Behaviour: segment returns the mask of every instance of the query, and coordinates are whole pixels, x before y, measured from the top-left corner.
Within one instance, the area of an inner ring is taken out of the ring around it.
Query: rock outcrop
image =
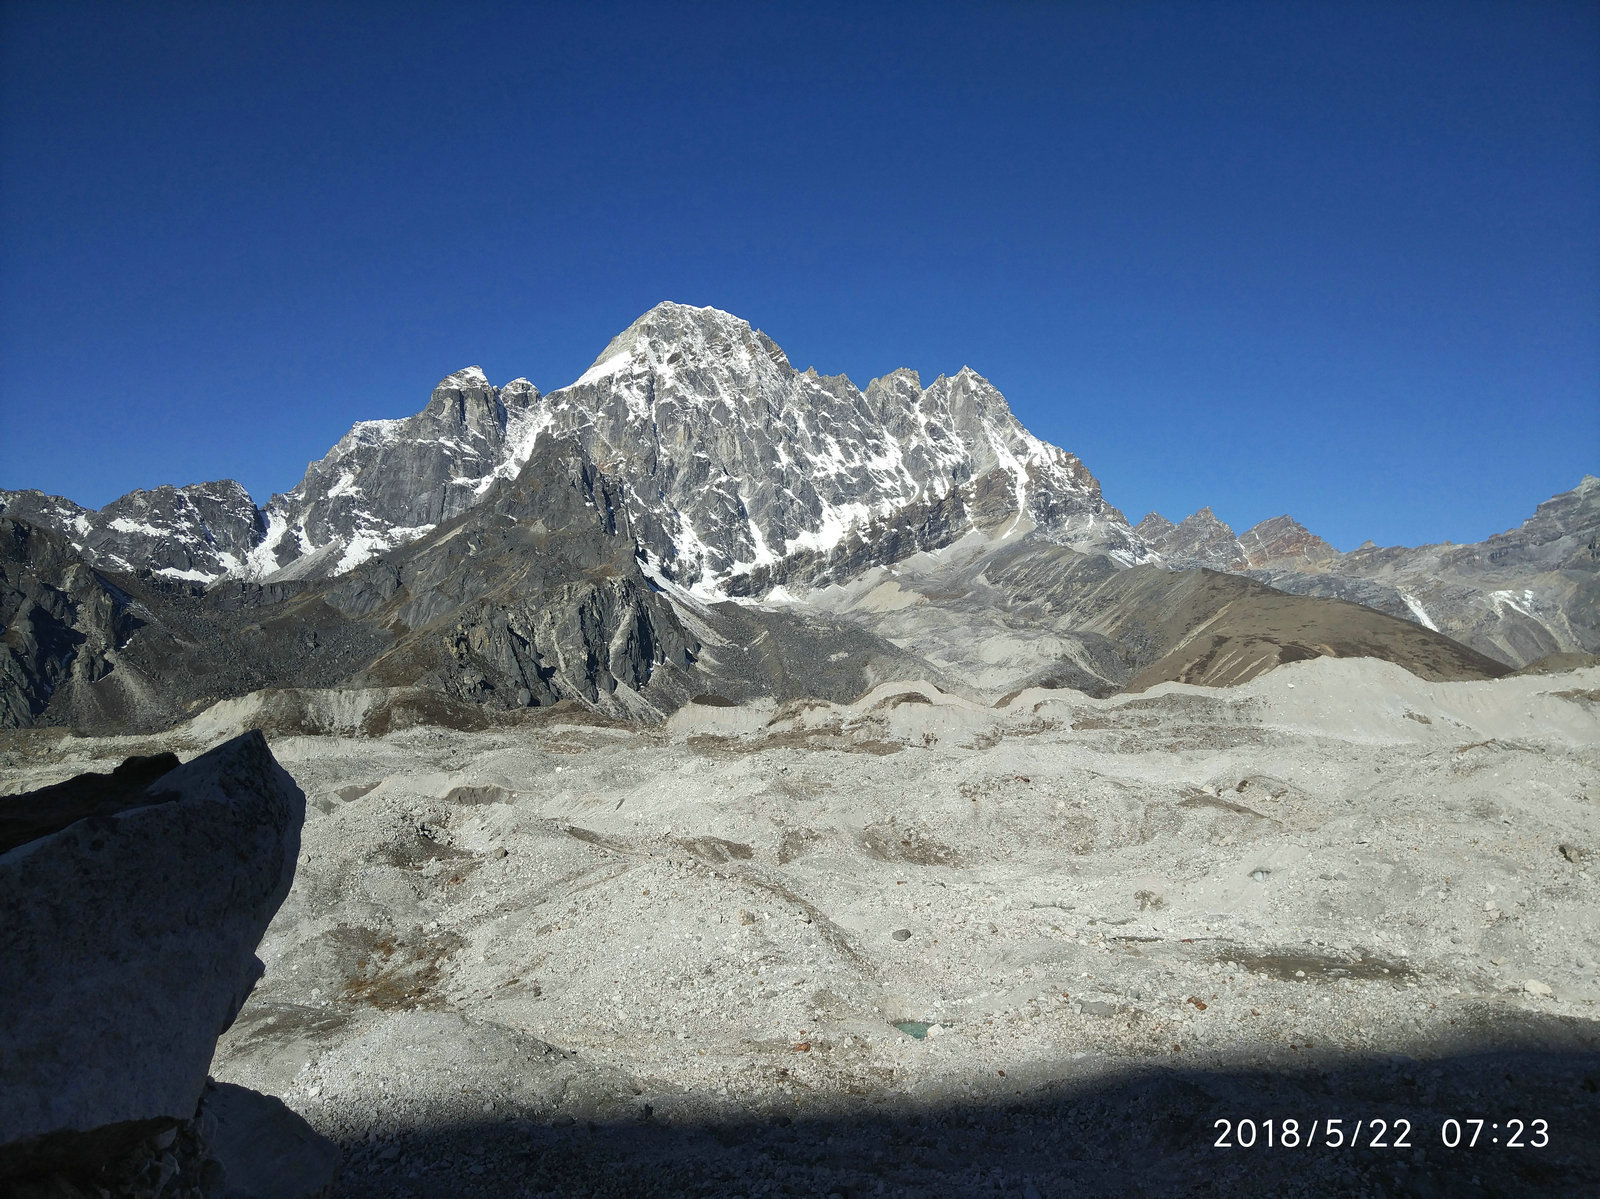
[[[915,370],[898,369],[859,390],[847,377],[797,371],[773,340],[735,316],[715,309],[667,303],[653,307],[614,339],[579,380],[544,397],[524,378],[496,387],[474,366],[441,380],[424,410],[404,419],[360,421],[293,487],[257,511],[236,483],[131,493],[97,513],[39,492],[0,492],[0,511],[60,531],[97,566],[204,582],[225,577],[280,581],[334,577],[410,542],[485,501],[497,482],[514,478],[545,441],[574,440],[603,473],[626,487],[626,509],[641,551],[665,574],[705,595],[754,594],[787,578],[813,577],[837,565],[835,551],[849,540],[853,557],[872,556],[886,532],[901,540],[956,537],[985,513],[1130,564],[1150,554],[1080,460],[1028,433],[995,386],[968,367],[923,387]],[[955,520],[953,531],[925,524],[928,509]]]
[[[540,392],[524,378],[494,388],[478,367],[469,367],[440,380],[424,410],[404,419],[360,421],[319,461],[310,464],[302,481],[289,492],[272,497],[264,512],[264,532],[245,570],[230,572],[254,577],[315,578],[341,574],[380,553],[415,540],[478,503],[496,480],[513,475],[528,457],[539,430],[534,424]]]
[[[152,1143],[161,1150],[196,1120],[217,1038],[230,1025],[262,971],[254,949],[292,884],[305,808],[304,795],[273,758],[261,734],[253,731],[172,770],[170,758],[136,759],[110,775],[93,775],[0,801],[0,820],[9,835],[0,858],[0,962],[0,1054],[6,1084],[0,1088],[0,1179],[87,1179]]]
[[[1157,513],[1149,513],[1134,529],[1160,555],[1166,564],[1179,569],[1208,568],[1216,570],[1231,570],[1244,565],[1246,560],[1242,547],[1232,528],[1218,518],[1210,507],[1205,507],[1175,525]]]

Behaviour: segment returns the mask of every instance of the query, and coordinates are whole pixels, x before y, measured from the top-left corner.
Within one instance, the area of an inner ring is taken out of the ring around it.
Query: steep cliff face
[[[117,649],[141,624],[126,596],[88,565],[81,554],[56,532],[0,516],[0,727],[14,728],[34,724],[58,694],[76,683],[92,682],[111,672]]]
[[[602,473],[574,441],[546,438],[515,478],[496,483],[476,509],[388,559],[323,587],[329,603],[395,632],[395,644],[357,676],[363,684],[428,686],[463,699],[500,707],[528,706],[572,698],[624,712],[652,710],[646,691],[683,674],[699,647],[639,568],[621,484]]]
[[[578,381],[545,397],[524,378],[495,388],[476,366],[444,378],[421,413],[402,419],[359,422],[290,490],[258,512],[236,483],[131,494],[97,515],[39,493],[0,493],[25,519],[57,528],[95,561],[120,570],[148,569],[200,583],[230,576],[277,583],[334,577],[419,538],[483,502],[493,486],[516,477],[541,443],[573,440],[604,473],[625,485],[630,528],[651,566],[705,596],[758,594],[783,579],[821,577],[903,547],[933,545],[978,523],[1008,520],[1016,533],[1036,527],[1057,542],[1134,563],[1150,555],[1079,459],[1028,434],[994,386],[969,368],[924,387],[915,371],[897,369],[861,392],[847,377],[796,371],[776,343],[728,312],[668,303],[653,308],[616,337]]]
[[[279,579],[324,577],[344,573],[377,554],[419,538],[441,523],[473,507],[496,480],[510,475],[527,455],[525,446],[539,393],[526,379],[516,379],[501,388],[492,387],[478,367],[469,367],[440,381],[423,411],[404,419],[363,421],[354,426],[321,460],[310,465],[300,485],[268,502],[262,536],[241,574]]]
[[[913,531],[935,510],[960,533],[974,495],[991,493],[994,519],[1008,515],[1020,530],[1037,526],[1053,538],[1134,561],[1148,556],[1120,513],[1104,501],[1098,484],[1076,458],[1029,435],[1015,419],[1000,392],[969,368],[924,388],[915,372],[903,369],[871,383],[863,394],[846,377],[796,371],[773,341],[741,320],[716,310],[663,303],[618,336],[577,382],[545,397],[535,424],[550,434],[572,436],[607,473],[626,482],[630,517],[641,549],[656,568],[702,595],[757,594],[777,580],[824,571],[837,553],[861,557],[861,547]],[[967,499],[941,507],[941,502],[965,489]]]
[[[1176,524],[1153,513],[1131,528],[1079,459],[1028,434],[997,390],[969,367],[924,386],[916,371],[897,369],[859,389],[848,377],[795,370],[777,344],[743,320],[714,309],[662,303],[621,332],[577,381],[545,396],[522,378],[495,388],[476,366],[446,377],[415,416],[359,423],[264,512],[232,481],[134,492],[95,512],[37,492],[0,492],[6,578],[0,722],[136,728],[171,723],[211,701],[260,688],[413,687],[493,711],[573,700],[619,714],[655,718],[695,692],[784,695],[802,679],[837,698],[862,679],[987,669],[964,658],[927,658],[913,639],[888,633],[893,620],[840,620],[813,599],[826,586],[853,587],[915,557],[982,543],[991,559],[985,581],[951,594],[980,595],[999,615],[978,620],[967,598],[944,626],[992,637],[995,660],[1039,656],[1028,677],[1105,692],[1151,665],[1151,620],[1187,583],[1117,577],[1138,566],[1228,571],[1303,597],[1351,601],[1463,642],[1502,663],[1518,666],[1555,652],[1600,652],[1600,479],[1545,503],[1524,526],[1475,545],[1338,551],[1286,515],[1236,534],[1207,507]],[[1426,661],[1430,653],[1374,627],[1341,642]],[[798,665],[846,636],[860,664],[814,671]],[[1351,623],[1320,611],[1273,612],[1290,626]],[[788,646],[782,653],[745,653],[737,641],[748,634]],[[1023,570],[1002,551],[1025,545]]]

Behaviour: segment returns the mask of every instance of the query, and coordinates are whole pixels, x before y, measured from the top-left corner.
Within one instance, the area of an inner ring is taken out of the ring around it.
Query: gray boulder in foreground
[[[322,1194],[342,1163],[342,1155],[333,1143],[315,1132],[303,1119],[276,1098],[234,1084],[212,1083],[207,1088],[199,1119],[206,1131],[210,1155],[220,1167],[220,1199],[301,1199]]]
[[[273,757],[260,732],[246,733],[147,784],[130,805],[107,814],[93,814],[0,852],[0,1174],[0,1178],[81,1170],[85,1160],[104,1160],[152,1133],[195,1118],[217,1037],[230,1025],[263,969],[254,951],[291,885],[305,810],[304,794]],[[14,812],[25,810],[31,796],[12,796],[0,802]]]

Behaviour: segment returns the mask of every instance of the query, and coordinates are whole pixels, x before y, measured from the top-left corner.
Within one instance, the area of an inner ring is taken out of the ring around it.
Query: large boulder
[[[217,1037],[230,1025],[263,969],[254,949],[291,886],[305,810],[304,794],[274,759],[260,732],[249,732],[149,782],[156,762],[38,792],[0,799],[0,827],[10,832],[0,856],[0,1098],[0,1179],[79,1171],[86,1162],[108,1160],[155,1134],[195,1119]]]

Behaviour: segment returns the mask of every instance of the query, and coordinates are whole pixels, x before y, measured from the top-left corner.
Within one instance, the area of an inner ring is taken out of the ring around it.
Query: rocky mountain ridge
[[[1156,513],[1147,514],[1133,529],[1171,568],[1204,568],[1247,575],[1283,591],[1352,601],[1439,631],[1494,658],[1520,666],[1554,653],[1600,653],[1600,479],[1590,474],[1575,488],[1542,503],[1522,525],[1476,543],[1384,548],[1370,543],[1344,554],[1286,515],[1261,522],[1238,536],[1207,507],[1176,524]]]
[[[516,476],[542,438],[573,437],[596,464],[626,485],[626,503],[641,552],[655,570],[703,595],[758,594],[787,578],[819,576],[835,558],[873,557],[869,547],[888,541],[913,552],[983,523],[1042,529],[1052,540],[1132,564],[1152,557],[1079,459],[1028,434],[995,387],[969,368],[924,387],[915,371],[899,369],[859,390],[848,378],[795,370],[777,345],[745,321],[718,310],[666,303],[656,306],[616,337],[578,381],[544,397],[524,378],[495,388],[476,366],[442,379],[423,411],[409,418],[358,422],[295,486],[258,511],[235,482],[132,493],[97,514],[39,492],[0,492],[0,512],[53,527],[96,563],[204,583],[230,577],[273,582],[332,577],[419,537],[481,501],[494,482]],[[190,509],[213,511],[210,523]]]
[[[1593,479],[1542,506],[1529,523],[1478,546],[1339,552],[1285,516],[1236,535],[1207,508],[1176,525],[1154,514],[1131,528],[1079,459],[1028,434],[994,386],[968,368],[924,386],[915,371],[896,370],[859,390],[848,378],[796,370],[767,336],[721,311],[660,304],[616,337],[577,382],[544,396],[526,379],[495,388],[477,367],[447,376],[417,415],[358,424],[264,511],[233,481],[132,492],[97,512],[34,491],[0,493],[0,724],[69,723],[89,729],[170,724],[209,702],[266,687],[413,689],[447,703],[508,710],[572,701],[625,717],[657,720],[696,693],[848,699],[885,678],[924,678],[984,696],[1024,679],[1107,694],[1163,672],[1195,681],[1233,681],[1303,654],[1369,652],[1422,669],[1482,676],[1556,652],[1595,652],[1600,621],[1600,485]],[[1313,600],[1348,600],[1471,646],[1468,657],[1313,601],[1283,608],[1251,588],[1260,583]],[[952,576],[940,565],[917,595],[877,585],[910,561],[960,547],[965,567]],[[1160,577],[1200,568],[1251,576],[1245,587]]]

